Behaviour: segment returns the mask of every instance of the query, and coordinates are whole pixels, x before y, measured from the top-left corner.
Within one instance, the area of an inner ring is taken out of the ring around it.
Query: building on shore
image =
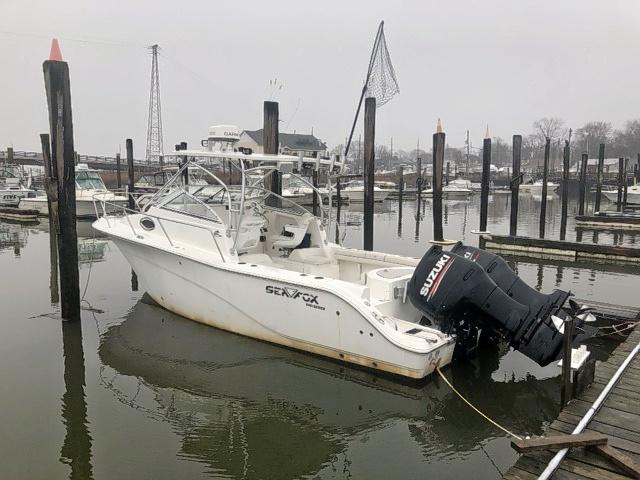
[[[325,155],[327,150],[327,145],[312,134],[282,133],[279,134],[279,151],[281,154],[294,155],[302,154],[307,157],[313,157]],[[263,153],[263,129],[253,131],[245,130],[241,135],[236,147],[249,148],[254,152],[259,153]]]

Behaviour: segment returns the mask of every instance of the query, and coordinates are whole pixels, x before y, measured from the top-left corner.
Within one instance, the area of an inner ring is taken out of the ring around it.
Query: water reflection
[[[442,381],[432,381],[422,384],[405,384],[323,359],[234,335],[192,322],[140,300],[121,325],[112,326],[102,337],[99,352],[101,362],[115,371],[114,379],[103,382],[123,403],[142,409],[158,420],[169,422],[182,439],[180,455],[206,464],[211,471],[239,478],[297,478],[327,470],[342,473],[348,469],[354,452],[353,441],[400,423],[408,425],[409,435],[398,448],[409,449],[417,446],[434,471],[446,471],[448,465],[437,462],[444,458],[464,459],[483,444],[502,435],[466,407]],[[557,415],[559,386],[555,378],[536,380],[529,375],[512,372],[499,381],[491,378],[506,351],[490,348],[473,361],[452,366],[447,373],[456,385],[492,417],[522,432],[539,434],[541,425]],[[135,400],[146,396],[137,389],[125,389],[126,382],[117,380],[118,375],[138,378],[153,400],[144,404]],[[387,465],[387,471],[376,472],[380,478],[397,474],[397,465]],[[415,474],[425,469],[419,462],[414,462]]]
[[[61,461],[71,467],[69,479],[93,479],[93,472],[91,461],[91,444],[92,440],[88,430],[87,408],[85,394],[85,370],[81,322],[62,321],[62,329],[64,364],[64,379],[65,391],[62,398],[62,416],[66,431],[63,445],[61,451]]]
[[[29,232],[24,226],[18,223],[12,223],[4,220],[0,222],[0,251],[5,250],[13,250],[14,256],[19,257],[21,253],[21,249],[25,247],[27,243]]]

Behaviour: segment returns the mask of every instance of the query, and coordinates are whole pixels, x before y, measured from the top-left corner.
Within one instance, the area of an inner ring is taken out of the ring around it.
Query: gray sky
[[[573,129],[590,120],[607,120],[620,128],[627,119],[640,117],[640,98],[637,85],[640,77],[640,1],[548,1],[544,0],[424,1],[221,1],[205,0],[162,1],[116,0],[0,0],[0,147],[39,150],[38,134],[48,130],[41,63],[49,53],[50,36],[58,36],[64,58],[70,64],[76,150],[89,154],[114,154],[127,136],[134,139],[136,157],[144,157],[151,58],[143,46],[157,42],[161,47],[160,72],[165,151],[182,139],[193,145],[205,137],[209,124],[231,123],[250,130],[262,126],[262,103],[269,95],[269,80],[277,77],[284,87],[273,98],[280,102],[281,131],[313,132],[332,146],[343,141],[350,127],[378,22],[384,18],[388,44],[401,92],[378,112],[377,143],[388,143],[393,135],[395,148],[414,149],[417,139],[429,147],[437,118],[441,117],[449,145],[462,145],[468,128],[474,145],[480,145],[487,122],[492,135],[508,138],[515,133],[528,134],[533,120],[543,116],[561,116]]]

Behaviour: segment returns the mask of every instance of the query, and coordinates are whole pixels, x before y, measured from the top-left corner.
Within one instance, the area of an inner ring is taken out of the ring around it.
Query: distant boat
[[[107,213],[112,213],[116,211],[118,207],[125,207],[128,202],[127,197],[117,195],[107,190],[105,185],[97,170],[90,169],[87,164],[77,164],[76,169],[75,181],[76,187],[76,217],[80,219],[87,219],[96,218],[96,208],[101,209],[102,207],[101,201],[109,202],[103,207],[107,209]],[[20,204],[20,209],[37,210],[41,216],[48,216],[48,204],[46,195],[41,195],[34,197],[22,198]]]
[[[468,180],[458,178],[453,180],[449,182],[449,185],[444,185],[442,188],[442,192],[443,198],[466,198],[470,196],[473,192],[471,188],[472,183]],[[425,196],[433,196],[433,189],[431,188],[424,191]]]
[[[522,192],[541,194],[543,188],[543,184],[542,180],[538,180],[532,183],[524,183],[520,185],[519,190]],[[560,185],[552,182],[547,182],[547,192],[550,193],[556,191],[558,188]]]
[[[627,204],[640,204],[640,185],[635,185],[627,187]],[[618,191],[617,189],[613,190],[603,190],[602,193],[606,198],[612,202],[617,203]]]
[[[21,168],[17,165],[4,165],[0,171],[0,206],[5,207],[17,207],[21,199],[30,196],[35,196],[37,192],[31,189],[31,177],[25,177]]]
[[[364,202],[364,181],[357,180],[349,183],[343,188],[341,190],[341,197],[348,198],[349,202],[361,203]],[[384,189],[374,184],[373,190],[374,192],[374,202],[381,202],[385,200],[390,193],[390,189]]]

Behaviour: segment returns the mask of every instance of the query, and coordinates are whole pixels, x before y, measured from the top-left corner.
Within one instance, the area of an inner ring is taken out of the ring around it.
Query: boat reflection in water
[[[470,455],[493,440],[504,441],[501,433],[474,413],[437,377],[427,383],[405,384],[329,360],[261,342],[192,322],[148,303],[153,301],[144,296],[121,324],[110,327],[101,337],[99,355],[104,366],[103,383],[122,403],[145,411],[146,415],[169,424],[181,438],[181,450],[177,456],[205,463],[214,473],[246,478],[297,478],[307,475],[347,477],[350,470],[362,468],[362,452],[357,445],[371,441],[378,431],[385,429],[384,443],[398,440],[398,444],[376,451],[380,454],[389,447],[421,455],[429,466],[417,461],[422,471],[451,472],[451,459],[464,463]],[[500,355],[495,347],[471,361],[453,365],[445,371],[455,385],[491,417],[521,433],[539,433],[543,423],[556,417],[560,383],[554,378],[539,380],[526,375],[496,381],[491,377],[500,364]],[[376,465],[373,475],[383,478],[398,474],[398,460]],[[396,436],[388,431],[397,427],[408,428],[410,435]],[[501,461],[506,466],[514,459],[510,457]],[[532,362],[522,356],[529,367]]]

